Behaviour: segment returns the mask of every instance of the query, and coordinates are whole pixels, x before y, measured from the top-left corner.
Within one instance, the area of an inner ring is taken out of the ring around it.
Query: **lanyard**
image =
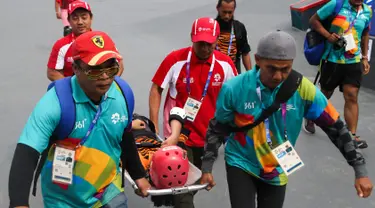
[[[349,15],[349,20],[350,24],[348,29],[346,30],[345,30],[344,34],[348,32],[354,25],[357,19],[362,12],[362,9],[358,11],[356,16],[355,16],[353,20],[352,19],[352,12],[350,8]]]
[[[80,142],[76,147],[77,148],[83,145],[84,144],[91,133],[99,118],[102,112],[102,101],[99,105],[97,112],[94,118],[89,127],[87,132],[83,138],[82,138]],[[105,101],[107,97],[107,94],[106,94],[103,101]]]
[[[233,24],[232,24],[230,36],[230,39],[228,48],[227,55],[230,55],[231,49],[232,44],[234,35],[234,28]],[[219,50],[218,45],[216,45],[216,50]]]
[[[213,53],[212,57],[212,61],[208,75],[202,95],[201,101],[203,101],[203,100],[207,93],[208,88],[211,78],[215,62],[215,57]],[[187,91],[190,97],[191,88],[190,87],[190,63],[191,59],[192,51],[189,51],[187,62],[186,71],[186,85]]]
[[[287,140],[288,140],[287,136],[286,121],[286,114],[287,110],[286,107],[286,103],[282,103],[281,106],[284,130],[284,139]],[[272,142],[270,134],[269,120],[267,117],[264,121],[266,130],[266,138],[267,142],[271,148],[272,150]],[[264,108],[264,106],[261,99],[261,92],[260,87],[257,87],[256,89],[259,99],[262,104],[262,108]]]

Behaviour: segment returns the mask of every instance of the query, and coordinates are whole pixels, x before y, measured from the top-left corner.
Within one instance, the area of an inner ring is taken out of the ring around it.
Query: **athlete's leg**
[[[257,188],[252,178],[252,176],[241,169],[236,167],[230,166],[227,163],[226,167],[227,175],[227,180],[229,192],[231,207],[232,208],[255,208],[255,197]]]
[[[70,26],[70,24],[68,20],[68,10],[66,9],[61,9],[61,19],[64,27],[66,26]]]
[[[362,80],[362,69],[363,71],[362,63],[357,63],[355,64],[348,64],[347,67],[345,79],[344,79],[342,88],[344,96],[345,101],[344,110],[344,114],[345,120],[349,130],[351,131],[357,142],[358,148],[367,148],[367,142],[364,140],[360,140],[358,136],[356,135],[357,131],[357,127],[359,114],[358,95]]]
[[[358,113],[359,109],[358,104],[358,96],[359,88],[349,84],[347,84],[343,86],[344,97],[345,101],[344,110],[344,117],[349,129],[352,133],[356,133],[357,126],[358,120]]]
[[[257,196],[258,208],[282,208],[284,202],[286,189],[286,185],[282,186],[277,186],[268,184],[258,179],[258,194]]]

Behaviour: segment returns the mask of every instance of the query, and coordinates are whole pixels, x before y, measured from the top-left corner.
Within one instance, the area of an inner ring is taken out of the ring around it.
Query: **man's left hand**
[[[146,178],[142,178],[135,181],[135,182],[138,188],[138,189],[134,192],[138,195],[142,197],[147,197],[148,195],[148,191],[151,187],[151,186],[147,179]]]
[[[166,139],[166,140],[162,142],[162,146],[160,147],[163,147],[173,145],[177,145],[178,141],[179,138],[177,137],[178,138],[171,136],[170,137]]]
[[[368,60],[366,59],[362,59],[362,63],[364,68],[363,73],[364,75],[368,74],[370,70],[370,66]]]
[[[355,181],[355,187],[357,191],[358,196],[362,198],[366,198],[370,196],[373,188],[373,185],[371,181],[368,177],[363,177],[361,178],[357,178]]]

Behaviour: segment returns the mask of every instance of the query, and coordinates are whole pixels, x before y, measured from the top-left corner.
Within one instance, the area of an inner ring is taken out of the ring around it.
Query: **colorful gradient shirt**
[[[259,71],[253,69],[229,80],[225,82],[219,95],[217,102],[217,108],[215,114],[216,120],[221,123],[234,124],[239,128],[252,123],[260,116],[262,110],[262,106],[267,107],[272,104],[279,89],[280,85],[272,91],[261,83],[259,79]],[[287,137],[294,146],[302,126],[303,118],[311,119],[318,125],[326,126],[334,124],[340,115],[331,104],[319,90],[308,79],[303,78],[302,83],[294,94],[287,102],[286,125],[283,121],[280,109],[269,117],[270,134],[273,145],[282,144],[284,140],[284,126],[287,130]],[[272,155],[271,150],[266,141],[265,125],[262,123],[246,133],[234,133],[230,135],[225,147],[225,159],[228,164],[239,168],[259,178],[272,185],[285,185],[287,182],[287,177]],[[261,101],[259,98],[256,91],[257,86],[261,91]]]
[[[125,100],[120,90],[114,81],[107,93],[107,99],[102,102],[102,112],[94,128],[90,135],[82,146],[76,150],[75,159],[75,165],[73,171],[73,184],[68,186],[54,184],[52,181],[52,165],[54,149],[53,146],[49,151],[48,158],[41,172],[41,183],[44,205],[46,207],[60,208],[73,207],[99,207],[107,203],[121,192],[125,191],[121,187],[121,174],[119,165],[120,161],[121,148],[120,144],[124,130],[128,123],[128,114]],[[32,112],[20,137],[19,142],[29,146],[41,153],[47,148],[50,137],[59,122],[61,112],[57,95],[53,87],[40,100]],[[68,139],[64,140],[74,143],[78,143],[85,135],[97,111],[97,106],[93,104],[80,87],[75,76],[72,76],[72,85],[73,97],[76,103],[76,120],[75,127]]]
[[[372,12],[371,8],[367,5],[363,3],[362,9],[358,12],[351,5],[348,0],[344,0],[343,5],[340,11],[337,15],[332,22],[329,32],[334,33],[341,35],[352,33],[353,35],[356,46],[357,47],[347,52],[343,49],[337,50],[332,49],[332,44],[327,41],[326,50],[323,56],[323,59],[326,59],[329,54],[328,61],[336,63],[344,64],[348,63],[359,63],[361,58],[361,40],[362,34],[364,30],[369,28],[370,20],[371,22]],[[336,0],[331,0],[318,10],[317,14],[321,20],[327,19],[334,11],[336,4]]]

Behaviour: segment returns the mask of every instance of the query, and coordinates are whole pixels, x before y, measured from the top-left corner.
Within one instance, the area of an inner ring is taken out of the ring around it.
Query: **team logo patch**
[[[102,48],[104,47],[104,40],[102,36],[94,36],[92,39],[93,42],[97,47]]]

